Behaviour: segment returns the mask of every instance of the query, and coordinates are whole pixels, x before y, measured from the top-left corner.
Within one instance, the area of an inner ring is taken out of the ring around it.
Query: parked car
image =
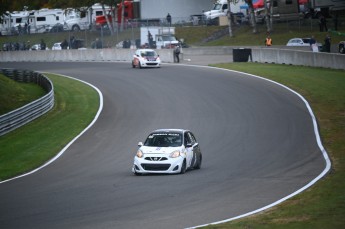
[[[290,39],[287,43],[286,46],[310,46],[310,42],[311,38],[294,38]],[[317,47],[318,45],[319,50],[322,50],[322,44],[320,43],[316,43]]]
[[[140,142],[138,144],[139,148],[134,158],[134,163],[131,171],[136,175],[151,173],[165,173],[169,174],[178,173],[184,174],[188,169],[200,169],[202,162],[202,154],[198,143],[194,135],[191,131],[182,129],[159,129],[150,133],[144,143]]]
[[[62,50],[61,43],[62,42],[57,42],[59,43],[54,43],[53,47],[52,45],[52,50]]]
[[[41,50],[41,45],[39,44],[35,44],[31,46],[30,50]]]
[[[345,41],[340,41],[338,47],[339,53],[344,54],[345,54]]]
[[[134,68],[137,67],[141,68],[146,67],[155,67],[159,68],[161,64],[161,61],[159,55],[154,50],[150,49],[137,49],[133,57],[132,64],[133,69]]]
[[[286,46],[310,46],[310,42],[311,38],[294,38],[290,39],[287,43]]]

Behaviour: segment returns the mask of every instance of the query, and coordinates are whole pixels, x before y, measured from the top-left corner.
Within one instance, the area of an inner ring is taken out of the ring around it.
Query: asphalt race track
[[[238,73],[211,68],[176,65],[164,65],[159,69],[132,69],[130,63],[85,63],[81,62],[65,63],[28,63],[1,63],[0,67],[10,67],[63,74],[87,81],[100,89],[104,97],[104,108],[97,122],[60,157],[55,162],[33,174],[25,177],[0,184],[0,228],[142,228],[161,228],[170,229],[192,227],[231,218],[266,206],[298,190],[316,177],[325,169],[326,163],[317,144],[311,117],[303,101],[296,95],[283,87],[264,80]],[[145,139],[150,131],[160,128],[183,128],[193,130],[200,144],[203,155],[203,164],[201,170],[190,171],[183,175],[160,175],[134,176],[131,172],[133,158],[137,148],[137,143]]]

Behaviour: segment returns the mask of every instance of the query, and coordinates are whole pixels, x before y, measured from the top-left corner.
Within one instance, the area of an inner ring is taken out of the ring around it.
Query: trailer
[[[15,35],[23,32],[24,34],[25,23],[27,23],[30,11],[15,11],[15,12],[3,14],[1,17],[2,21],[0,25],[0,34],[3,35]],[[23,28],[23,30],[20,29]]]
[[[328,17],[333,13],[338,14],[341,10],[344,14],[345,8],[345,0],[305,0],[303,3],[303,8],[305,8],[305,14],[307,18],[309,17],[316,18],[320,18],[321,16]]]
[[[36,10],[29,13],[28,22],[27,24],[29,33],[36,33],[55,32],[59,32],[63,31],[64,15],[64,10],[60,9],[39,9],[41,10]]]
[[[141,37],[140,42],[141,47],[154,48],[160,49],[163,48],[172,48],[178,44],[180,42],[176,39],[175,34],[175,27],[158,27],[152,26],[150,27],[141,27],[140,30]]]

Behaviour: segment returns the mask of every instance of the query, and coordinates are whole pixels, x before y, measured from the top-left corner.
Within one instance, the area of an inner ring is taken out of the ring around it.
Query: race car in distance
[[[170,174],[177,173],[184,174],[189,169],[200,169],[202,162],[202,154],[198,143],[194,135],[191,131],[182,129],[159,129],[150,133],[144,143],[140,142],[138,144],[139,148],[134,158],[134,164],[131,171],[136,175],[152,173],[165,173]]]
[[[159,55],[154,50],[150,49],[137,49],[133,57],[132,64],[133,69],[134,68],[137,67],[141,68],[146,67],[157,67],[159,68],[161,64],[161,61]]]

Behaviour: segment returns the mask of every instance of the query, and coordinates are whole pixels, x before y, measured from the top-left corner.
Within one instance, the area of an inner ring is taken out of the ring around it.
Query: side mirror
[[[187,143],[186,146],[188,148],[192,147],[192,144],[191,143]]]
[[[138,144],[139,147],[143,146],[143,144],[144,143],[140,142]]]

